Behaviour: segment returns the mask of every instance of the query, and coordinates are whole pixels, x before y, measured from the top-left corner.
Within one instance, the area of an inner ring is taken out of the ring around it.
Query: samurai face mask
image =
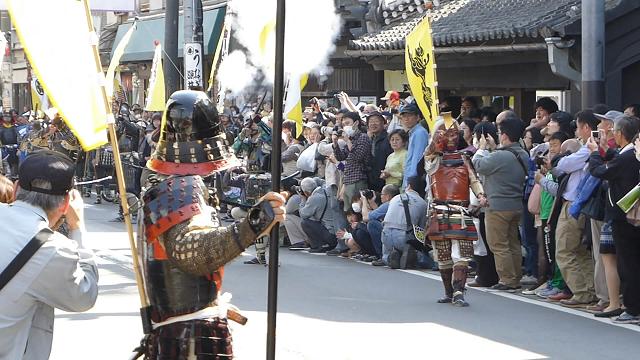
[[[439,152],[454,152],[458,150],[459,134],[458,127],[455,121],[447,130],[444,125],[438,128],[437,139],[436,138],[437,148]]]

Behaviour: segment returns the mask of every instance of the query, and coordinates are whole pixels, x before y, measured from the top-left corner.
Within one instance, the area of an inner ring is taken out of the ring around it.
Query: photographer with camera
[[[546,286],[540,288],[525,290],[524,294],[531,293],[543,298],[547,298],[551,296],[555,296],[563,292],[566,287],[559,270],[556,265],[555,260],[555,238],[554,234],[556,220],[550,221],[550,216],[558,189],[558,182],[563,178],[554,176],[552,170],[559,160],[563,156],[562,145],[568,140],[568,136],[563,131],[556,131],[551,136],[548,143],[549,149],[546,155],[538,155],[535,160],[538,170],[535,174],[535,180],[541,187],[540,195],[539,216],[539,223],[537,229],[538,253],[538,264],[539,284],[548,279]],[[553,124],[552,120],[549,124]]]
[[[407,259],[407,255],[412,252],[410,250],[411,245],[407,244],[407,231],[414,229],[410,229],[407,217],[408,212],[411,224],[423,228],[425,227],[427,212],[427,203],[424,199],[424,192],[425,184],[424,179],[419,176],[413,176],[407,181],[404,193],[397,195],[391,199],[388,206],[388,210],[384,218],[382,236],[382,258],[383,264],[379,261],[373,263],[374,266],[387,265],[393,269],[399,269],[402,265],[412,262]],[[405,204],[409,208],[405,209]]]
[[[281,157],[282,165],[282,175],[286,177],[291,175],[297,172],[297,161],[299,157],[304,150],[304,146],[301,144],[302,136],[297,134],[296,123],[292,120],[285,120],[282,125],[282,140],[284,144]]]
[[[389,207],[389,203],[395,196],[399,194],[399,187],[391,184],[386,184],[382,189],[380,196],[382,203],[378,206],[377,201],[377,197],[375,193],[369,190],[361,192],[361,202],[363,222],[366,224],[368,233],[371,238],[371,243],[375,251],[374,256],[370,256],[362,259],[364,261],[371,262],[378,261],[378,265],[385,265],[379,261],[382,257],[382,233],[383,227],[382,223]]]
[[[556,201],[558,209],[553,210],[558,213],[558,219],[555,231],[557,245],[556,250],[556,260],[565,281],[574,295],[564,294],[556,299],[563,305],[569,307],[580,307],[588,305],[593,301],[597,299],[594,286],[594,264],[589,250],[582,243],[582,235],[585,228],[586,217],[582,215],[575,218],[569,214],[570,207],[577,199],[579,192],[579,186],[582,180],[586,176],[585,163],[589,160],[590,152],[586,144],[592,135],[592,131],[596,131],[599,121],[591,110],[586,110],[576,113],[577,137],[580,141],[580,148],[572,154],[564,157],[557,164],[554,170],[567,174],[567,180],[562,189],[558,192]]]
[[[333,147],[336,160],[340,161],[344,161],[344,173],[343,182],[344,186],[343,193],[343,207],[345,212],[349,210],[351,206],[351,199],[361,191],[367,188],[367,170],[371,155],[371,141],[368,136],[360,131],[359,127],[361,123],[361,119],[358,113],[352,112],[345,114],[342,121],[343,125],[344,135],[342,138],[346,143],[346,148],[340,148],[337,135],[333,137]]]
[[[336,229],[334,219],[334,213],[330,199],[334,195],[331,191],[319,185],[313,178],[307,177],[301,181],[299,194],[302,198],[299,208],[302,229],[306,235],[311,246],[310,253],[323,253],[333,249],[337,246]]]
[[[339,175],[337,167],[338,163],[333,150],[333,145],[332,138],[333,134],[337,133],[337,127],[323,126],[320,131],[324,135],[324,139],[318,143],[317,154],[316,158],[318,162],[318,176],[319,176],[325,179],[327,185],[334,185],[338,186]],[[340,134],[343,130],[339,130]]]
[[[302,228],[302,219],[300,215],[300,209],[304,199],[305,194],[300,185],[293,185],[287,190],[290,194],[286,203],[286,211],[287,215],[284,222],[287,234],[291,244],[288,250],[301,250],[308,249],[310,246],[309,238]]]

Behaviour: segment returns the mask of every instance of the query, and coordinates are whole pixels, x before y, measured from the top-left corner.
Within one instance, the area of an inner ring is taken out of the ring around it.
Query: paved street
[[[516,295],[497,294],[471,289],[467,294],[472,307],[461,309],[435,303],[435,299],[442,294],[442,287],[435,273],[416,271],[395,271],[345,259],[290,251],[282,248],[281,255],[278,330],[278,359],[449,359],[455,349],[455,358],[496,359],[633,359],[640,351],[640,326],[612,325],[609,320],[596,320],[592,315]],[[98,253],[100,266],[100,295],[94,309],[82,314],[57,312],[53,349],[51,359],[124,359],[137,344],[142,334],[138,316],[139,302],[123,223],[107,222],[116,216],[116,206],[104,205],[88,205],[86,212],[90,234],[87,243]],[[233,301],[250,320],[246,326],[234,326],[234,346],[238,359],[263,359],[265,351],[267,268],[241,264],[252,255],[245,253],[226,268],[224,290],[233,293]]]

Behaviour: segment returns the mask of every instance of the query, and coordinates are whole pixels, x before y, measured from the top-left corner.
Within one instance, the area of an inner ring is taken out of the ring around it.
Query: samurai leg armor
[[[465,263],[464,265],[458,265],[454,266],[453,271],[453,296],[452,303],[454,306],[463,307],[469,306],[469,304],[465,301],[464,296],[467,274],[468,267]]]
[[[269,237],[265,236],[260,238],[256,239],[255,248],[256,246],[256,256],[260,262],[261,264],[265,264],[266,266],[266,253],[267,243],[269,239]]]
[[[447,269],[440,269],[440,273],[445,291],[445,296],[437,300],[438,303],[451,303],[453,298],[454,290],[452,284],[453,268],[449,268]]]
[[[459,249],[461,260],[459,261],[467,263],[473,258],[474,254],[474,248],[473,241],[471,240],[458,240]]]
[[[255,243],[256,253],[256,257],[243,263],[247,264],[256,264],[267,265],[266,256],[266,252],[267,242],[269,238],[266,236],[256,239]]]
[[[445,296],[437,301],[439,303],[451,303],[454,291],[452,286],[452,282],[453,268],[452,270],[453,262],[451,256],[451,240],[439,240],[437,241],[432,241],[432,246],[434,250],[434,257],[438,263],[443,284],[445,291]]]
[[[104,186],[99,184],[96,184],[96,197],[95,204],[101,204],[102,200],[102,194],[104,190]]]

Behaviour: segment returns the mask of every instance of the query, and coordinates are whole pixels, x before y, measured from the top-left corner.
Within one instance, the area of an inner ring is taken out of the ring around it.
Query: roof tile
[[[440,0],[440,6],[432,12],[432,20],[434,44],[438,46],[468,44],[497,39],[534,38],[541,36],[541,31],[546,34],[550,31],[563,35],[566,26],[580,19],[580,0]],[[417,12],[418,6],[423,6],[424,0],[413,1],[422,3],[411,11],[407,5],[402,12],[398,10],[399,1],[384,1],[382,12],[386,12],[391,22],[376,33],[370,33],[350,42],[349,49],[392,50],[402,50],[404,46],[404,39],[426,14]],[[607,9],[617,6],[621,0],[606,0]],[[397,14],[396,18],[389,17],[394,10]],[[394,9],[390,9],[390,4],[395,4]],[[402,19],[402,14],[406,14],[406,19]]]

